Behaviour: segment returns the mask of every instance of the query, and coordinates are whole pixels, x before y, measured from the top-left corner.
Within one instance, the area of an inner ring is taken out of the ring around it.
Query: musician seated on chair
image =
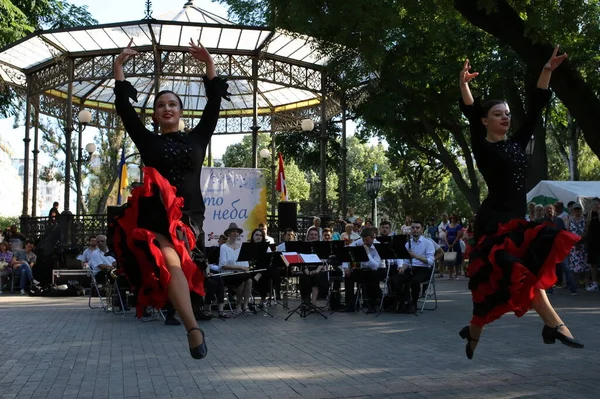
[[[231,285],[236,286],[236,294],[239,307],[241,303],[241,309],[243,313],[247,310],[252,290],[252,277],[248,273],[249,269],[249,265],[247,261],[237,261],[241,247],[241,243],[238,239],[244,231],[234,223],[230,223],[229,229],[225,230],[224,235],[228,238],[227,242],[220,247],[219,266],[220,273],[227,272],[238,272],[233,274],[229,274],[223,277],[226,285]]]
[[[346,307],[344,311],[355,311],[355,302],[354,289],[355,283],[360,283],[363,287],[363,291],[365,296],[368,301],[368,313],[376,312],[375,307],[377,303],[377,297],[379,293],[379,277],[377,271],[381,267],[382,263],[380,256],[375,248],[374,243],[379,243],[375,238],[375,231],[371,228],[364,228],[361,232],[361,237],[348,246],[363,246],[367,253],[369,260],[355,265],[351,265],[345,262],[342,266],[344,270],[345,279]]]
[[[275,277],[268,271],[264,273],[257,273],[253,278],[254,280],[253,285],[259,294],[261,299],[259,307],[265,307],[266,297],[270,290],[272,278]],[[252,231],[250,238],[250,242],[257,244],[261,244],[265,245],[269,243],[266,239],[265,231],[260,227]],[[256,269],[263,269],[267,268],[264,257],[258,258],[256,265]],[[267,247],[267,253],[272,252],[271,249]]]
[[[99,279],[116,267],[116,259],[110,255],[106,255],[98,246],[97,236],[91,236],[89,239],[89,247],[85,249],[83,253],[77,257],[84,265],[89,267],[96,278],[98,284],[102,284],[105,279]],[[102,236],[106,240],[106,236]],[[99,274],[100,272],[104,273]]]
[[[435,249],[431,241],[422,236],[423,232],[423,224],[416,220],[411,222],[411,235],[405,246],[408,251],[411,258],[405,260],[397,275],[392,280],[392,284],[399,300],[399,305],[402,305],[402,310],[407,313],[415,313],[418,299],[420,295],[421,284],[429,280],[434,262]]]
[[[313,306],[316,306],[316,302],[318,298],[321,287],[327,288],[327,276],[321,272],[324,266],[320,265],[316,268],[304,267],[301,275],[299,281],[300,290],[302,299],[305,303],[310,300]],[[319,241],[319,229],[313,226],[308,229],[306,239],[307,242]],[[326,228],[323,232],[324,234],[327,229]],[[329,233],[331,235],[330,230]]]
[[[107,244],[107,235],[97,235],[96,238],[98,249],[102,252],[107,263],[111,262],[110,267],[100,266],[101,270],[96,275],[96,279],[99,279],[101,283],[105,281],[114,281],[110,271],[117,268],[116,257]],[[129,287],[129,283],[124,274],[118,274],[118,283],[121,299],[124,303],[125,310],[129,310],[126,303],[127,297],[127,288]],[[122,306],[117,298],[113,304],[115,306]]]
[[[283,242],[279,243],[276,248],[277,252],[286,252],[285,242],[292,241],[296,241],[296,236],[293,229],[289,228],[288,228],[284,231],[283,238]]]

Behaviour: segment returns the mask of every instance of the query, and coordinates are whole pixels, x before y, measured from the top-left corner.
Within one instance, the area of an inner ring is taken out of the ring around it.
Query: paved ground
[[[274,309],[274,319],[263,316],[245,316],[224,322],[217,320],[202,323],[209,346],[209,357],[197,362],[190,357],[183,327],[168,327],[159,322],[143,323],[131,316],[123,317],[89,309],[84,298],[35,298],[4,295],[0,297],[0,398],[143,398],[506,398],[598,398],[599,383],[600,293],[583,293],[578,297],[571,297],[566,290],[557,290],[552,301],[571,329],[587,346],[582,350],[570,349],[560,344],[549,346],[541,343],[541,320],[532,312],[521,319],[508,315],[488,327],[472,361],[465,359],[464,344],[456,332],[469,320],[470,298],[463,281],[438,281],[439,309],[419,316],[387,314],[377,318],[373,315],[336,313],[327,320],[312,316],[304,321],[296,316],[285,322],[283,308]]]

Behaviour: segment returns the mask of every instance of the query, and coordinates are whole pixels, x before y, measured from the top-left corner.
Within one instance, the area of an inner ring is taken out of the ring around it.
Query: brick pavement
[[[562,345],[546,346],[541,341],[542,322],[533,312],[519,319],[509,314],[487,328],[473,360],[466,360],[463,343],[456,332],[469,320],[470,303],[465,281],[438,281],[439,309],[419,316],[386,314],[377,318],[373,315],[335,313],[327,320],[314,316],[304,320],[295,316],[286,322],[281,307],[273,309],[274,319],[267,316],[245,316],[226,321],[214,320],[200,324],[207,334],[210,355],[202,361],[194,361],[186,350],[187,341],[183,327],[166,326],[159,322],[143,323],[131,316],[122,317],[87,308],[87,301],[82,298],[35,298],[4,295],[0,297],[0,398],[63,398],[67,399],[142,398],[507,398],[596,398],[600,368],[598,338],[600,334],[600,294],[582,292],[579,297],[571,297],[566,290],[557,290],[551,299],[575,335],[587,345],[584,350],[573,350]]]

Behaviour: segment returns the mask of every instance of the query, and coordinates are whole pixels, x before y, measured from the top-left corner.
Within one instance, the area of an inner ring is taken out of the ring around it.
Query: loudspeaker
[[[293,229],[296,233],[297,229],[297,208],[298,204],[295,202],[287,201],[283,201],[278,203],[278,223],[279,231],[282,233],[289,228]]]

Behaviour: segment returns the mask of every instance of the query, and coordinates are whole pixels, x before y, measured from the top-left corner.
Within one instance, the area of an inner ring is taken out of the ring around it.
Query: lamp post
[[[77,188],[76,211],[76,215],[80,215],[81,211],[81,207],[82,187],[81,181],[82,173],[82,134],[86,127],[88,123],[91,123],[92,115],[90,111],[85,109],[81,109],[78,114],[78,148],[77,171]],[[86,150],[91,154],[95,151],[95,144],[90,143],[86,146]],[[90,148],[92,151],[90,152]]]
[[[378,228],[377,211],[377,198],[382,186],[382,179],[377,173],[377,165],[375,165],[374,170],[374,177],[368,176],[366,180],[366,191],[368,195],[372,201],[372,221],[374,226]]]

